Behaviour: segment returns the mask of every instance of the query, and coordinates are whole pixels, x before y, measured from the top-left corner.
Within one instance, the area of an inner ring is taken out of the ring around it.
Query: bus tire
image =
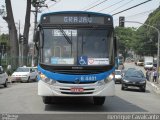
[[[51,104],[52,100],[52,98],[47,96],[43,97],[42,97],[44,104]]]
[[[103,105],[105,101],[105,97],[93,97],[94,106],[95,105]]]

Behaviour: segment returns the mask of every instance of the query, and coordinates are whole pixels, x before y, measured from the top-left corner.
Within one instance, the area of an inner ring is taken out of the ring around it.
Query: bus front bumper
[[[115,84],[113,80],[105,84],[101,84],[98,82],[93,83],[89,84],[69,84],[56,82],[54,85],[50,85],[46,83],[41,80],[39,80],[38,85],[38,95],[43,96],[69,96],[73,97],[80,96],[114,96],[115,94]],[[71,90],[75,88],[82,89],[84,90],[82,91],[78,91],[74,92]]]

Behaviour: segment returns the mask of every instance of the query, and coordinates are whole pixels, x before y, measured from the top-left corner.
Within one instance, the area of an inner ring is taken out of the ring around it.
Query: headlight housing
[[[142,81],[139,83],[146,83],[146,81]]]
[[[42,81],[50,85],[52,85],[56,83],[56,81],[52,79],[50,79],[47,77],[42,73],[40,73],[40,77]]]
[[[107,83],[115,79],[115,76],[113,72],[112,74],[111,74],[105,79],[104,80],[105,83]]]
[[[128,80],[124,79],[122,80],[125,82],[130,82]]]

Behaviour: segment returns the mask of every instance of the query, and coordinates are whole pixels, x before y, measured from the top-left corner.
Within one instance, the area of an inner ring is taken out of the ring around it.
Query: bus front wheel
[[[103,105],[105,101],[105,97],[93,97],[94,106],[95,105]]]
[[[52,97],[44,96],[46,97],[42,97],[44,104],[51,104],[52,100]]]

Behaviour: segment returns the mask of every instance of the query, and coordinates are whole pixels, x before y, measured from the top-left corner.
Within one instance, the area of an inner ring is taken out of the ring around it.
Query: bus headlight
[[[104,82],[107,83],[113,80],[114,80],[114,74],[110,74],[105,80],[104,78]]]
[[[47,78],[44,74],[41,73],[40,76],[41,80],[46,83],[50,85],[52,85],[56,83],[56,81],[52,79]]]

